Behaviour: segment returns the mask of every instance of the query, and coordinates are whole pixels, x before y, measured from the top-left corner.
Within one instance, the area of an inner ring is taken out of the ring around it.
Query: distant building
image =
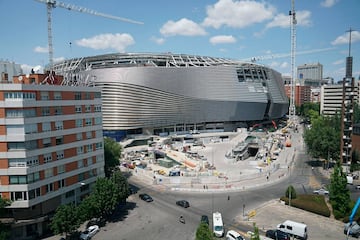
[[[47,231],[49,219],[59,205],[71,203],[77,204],[85,194],[89,194],[91,186],[97,178],[104,176],[104,158],[102,124],[101,99],[100,89],[93,87],[69,86],[47,84],[47,75],[39,74],[15,76],[12,83],[1,83],[0,97],[0,194],[2,198],[10,199],[12,203],[8,208],[5,217],[12,222],[12,239],[28,239],[32,236],[40,235]],[[61,76],[55,76],[56,82],[61,82]]]
[[[297,67],[297,74],[298,78],[297,81],[298,81],[300,85],[311,86],[320,86],[327,83],[329,79],[323,79],[323,65],[319,63],[315,63],[317,64],[307,64],[301,65]]]
[[[23,74],[20,64],[17,64],[13,62],[0,60],[0,82],[2,83],[7,82],[11,82],[14,76],[17,76]]]
[[[331,116],[337,114],[335,113],[341,114],[343,98],[343,84],[341,83],[342,84],[328,85],[323,85],[321,88],[321,96],[320,113],[324,115]],[[359,105],[359,82],[357,82],[355,86],[355,96],[354,101],[358,103]]]
[[[360,123],[356,123],[358,124],[354,124],[353,129],[352,139],[352,143],[353,151],[358,151],[356,152],[360,153]]]
[[[305,103],[307,102],[311,102],[311,88],[310,86],[306,86],[296,85],[295,88],[295,102],[294,100],[295,106],[300,106]],[[290,98],[291,94],[291,85],[285,85],[285,91],[288,97]]]

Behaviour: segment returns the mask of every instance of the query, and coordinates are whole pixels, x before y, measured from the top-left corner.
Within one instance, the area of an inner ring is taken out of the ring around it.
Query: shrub
[[[327,217],[330,217],[331,214],[329,209],[325,201],[325,197],[324,196],[314,195],[297,195],[299,196],[295,199],[291,199],[291,203],[290,201],[291,206],[311,212],[317,214]],[[289,204],[289,199],[286,197],[281,197],[280,200],[284,201],[288,206]]]
[[[295,189],[291,184],[287,189],[285,195],[287,197],[289,197],[290,195],[292,201],[293,198],[294,199],[298,198],[297,197],[297,195]]]

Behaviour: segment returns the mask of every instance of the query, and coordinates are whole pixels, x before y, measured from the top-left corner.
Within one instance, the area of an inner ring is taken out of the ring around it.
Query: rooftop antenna
[[[50,69],[52,69],[53,65],[53,58],[52,27],[52,18],[51,13],[53,8],[58,7],[83,13],[99,16],[116,20],[136,24],[143,24],[143,22],[141,22],[133,20],[126,18],[114,16],[107,14],[98,12],[94,10],[89,9],[71,4],[65,3],[55,0],[35,0],[35,1],[46,4],[47,8],[47,12],[48,32],[48,43],[49,61]]]

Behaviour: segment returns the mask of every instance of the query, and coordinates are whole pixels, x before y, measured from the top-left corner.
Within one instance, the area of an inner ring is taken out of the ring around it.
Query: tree
[[[297,195],[295,189],[291,184],[290,187],[289,185],[286,191],[285,196],[286,197],[288,197],[290,199],[296,199],[297,197]]]
[[[121,155],[122,150],[121,145],[111,138],[105,137],[104,140],[104,152],[105,162],[105,166],[104,168],[106,177],[110,177],[112,173],[120,163],[119,164],[119,159]]]
[[[106,218],[112,214],[116,207],[119,201],[119,196],[117,187],[115,183],[111,179],[105,178],[98,178],[94,186],[92,193],[86,198],[82,207],[84,209],[86,209],[82,211],[89,211],[92,216],[90,217],[97,217]]]
[[[60,205],[57,209],[54,216],[51,221],[50,226],[50,227],[55,234],[65,234],[66,239],[67,238],[69,234],[70,234],[76,231],[79,227],[81,223],[77,209],[77,208],[74,204],[70,204],[68,205]]]
[[[10,225],[6,224],[4,224],[0,222],[0,240],[5,240],[10,238],[10,233],[11,229]],[[12,203],[11,202],[9,199],[5,199],[0,196],[0,215],[1,217],[6,206],[8,206]]]
[[[200,224],[197,229],[196,234],[196,240],[211,240],[213,239],[212,234],[212,233],[209,228],[208,224],[204,223],[200,223]]]
[[[258,227],[257,228],[255,221],[253,224],[254,229],[254,233],[251,237],[250,239],[253,240],[260,240],[259,230]]]
[[[117,198],[119,202],[125,202],[130,193],[129,189],[129,185],[127,181],[127,179],[119,170],[114,172],[110,179],[115,185],[117,189]]]
[[[347,183],[346,174],[343,172],[339,162],[335,165],[333,173],[331,174],[330,191],[329,198],[336,218],[340,218],[345,216],[349,213],[350,209],[351,198],[350,197],[350,193],[347,187]]]

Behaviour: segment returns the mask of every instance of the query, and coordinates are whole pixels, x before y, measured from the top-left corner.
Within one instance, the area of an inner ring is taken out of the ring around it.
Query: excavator
[[[353,221],[357,211],[360,205],[360,199],[359,197],[355,205],[349,218],[349,222],[345,224],[344,229],[344,234],[346,234],[348,236],[352,236],[358,238],[360,235],[360,225],[355,221]]]

